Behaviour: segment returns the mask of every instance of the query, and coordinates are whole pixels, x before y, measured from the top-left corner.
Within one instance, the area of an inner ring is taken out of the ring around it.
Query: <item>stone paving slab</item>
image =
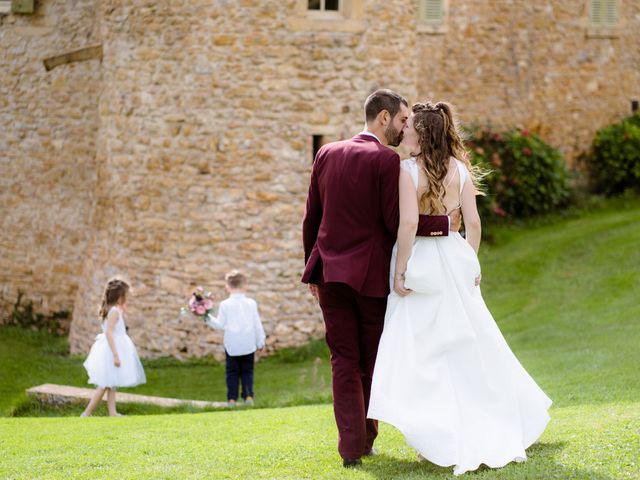
[[[27,395],[35,398],[42,403],[57,405],[71,403],[82,403],[88,401],[94,393],[95,389],[83,388],[62,385],[50,384],[43,384],[26,390]],[[135,403],[150,404],[165,407],[172,407],[184,405],[189,405],[200,408],[223,408],[227,406],[226,402],[215,402],[196,400],[189,400],[125,393],[116,391],[116,403]]]

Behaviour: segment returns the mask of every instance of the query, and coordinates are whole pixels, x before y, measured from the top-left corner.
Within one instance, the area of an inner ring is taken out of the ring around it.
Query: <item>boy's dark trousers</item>
[[[239,381],[241,381],[242,387],[242,393],[241,395],[243,399],[254,396],[253,389],[253,381],[254,359],[255,352],[250,354],[238,356],[231,356],[225,350],[226,358],[226,373],[227,395],[227,400],[238,400],[238,393]]]

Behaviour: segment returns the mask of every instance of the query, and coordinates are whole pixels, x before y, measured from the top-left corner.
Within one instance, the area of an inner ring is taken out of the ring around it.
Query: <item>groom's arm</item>
[[[305,212],[303,222],[303,242],[305,258],[305,264],[306,264],[316,242],[322,218],[322,206],[319,192],[317,176],[318,162],[321,152],[319,152],[314,162],[310,182]]]

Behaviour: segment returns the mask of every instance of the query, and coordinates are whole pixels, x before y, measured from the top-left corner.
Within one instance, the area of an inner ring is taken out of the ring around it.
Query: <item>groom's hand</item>
[[[309,289],[311,293],[316,300],[319,300],[318,291],[318,286],[314,284],[309,284]]]
[[[450,231],[457,232],[460,230],[462,217],[461,215],[461,211],[460,209],[456,209],[449,214],[450,222]]]

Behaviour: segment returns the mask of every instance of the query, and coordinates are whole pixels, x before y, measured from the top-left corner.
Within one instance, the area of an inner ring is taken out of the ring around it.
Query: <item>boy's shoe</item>
[[[236,407],[236,401],[232,400],[231,400],[227,402],[227,406],[228,408],[232,408]]]
[[[244,402],[246,406],[253,406],[254,404],[254,402],[253,397],[247,397]]]

